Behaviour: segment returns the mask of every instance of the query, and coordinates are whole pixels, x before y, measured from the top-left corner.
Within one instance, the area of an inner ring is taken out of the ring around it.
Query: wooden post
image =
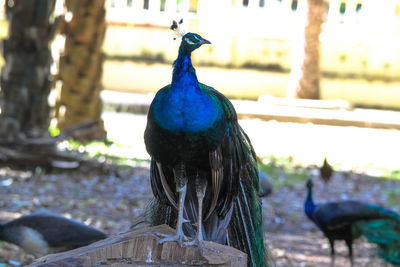
[[[176,242],[167,242],[162,244],[158,244],[159,236],[155,233],[172,234],[175,230],[166,225],[161,225],[154,227],[146,227],[127,232],[92,244],[88,246],[58,254],[48,255],[37,260],[29,266],[31,267],[58,266],[80,266],[84,267],[95,266],[113,266],[117,267],[140,266],[238,266],[247,266],[247,255],[244,253],[234,248],[210,242],[205,242],[209,247],[187,246],[180,247]]]

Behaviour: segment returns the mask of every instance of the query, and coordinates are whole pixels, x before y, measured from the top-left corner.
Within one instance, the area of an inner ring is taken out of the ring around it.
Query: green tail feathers
[[[267,260],[267,255],[263,239],[263,231],[262,208],[261,201],[254,190],[249,190],[241,182],[237,200],[235,203],[231,222],[228,229],[229,237],[228,241],[230,246],[240,249],[248,254],[248,265],[253,267],[266,266]]]
[[[380,257],[389,262],[393,264],[400,265],[400,219],[392,218],[388,219],[384,219],[368,221],[362,221],[358,222],[354,225],[357,229],[364,237],[366,237],[369,242],[377,244],[379,250],[378,252]]]

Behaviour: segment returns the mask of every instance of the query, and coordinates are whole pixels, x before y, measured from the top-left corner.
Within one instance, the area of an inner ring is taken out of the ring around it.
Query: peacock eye
[[[194,43],[198,42],[197,38],[196,37],[192,35],[193,36],[189,36],[187,37],[190,42]]]

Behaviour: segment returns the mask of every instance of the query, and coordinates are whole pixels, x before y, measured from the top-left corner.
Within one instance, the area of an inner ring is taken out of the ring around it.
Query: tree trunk
[[[303,12],[304,23],[302,33],[297,40],[294,41],[294,49],[292,57],[292,67],[287,90],[287,96],[294,98],[319,99],[320,83],[320,72],[319,68],[320,64],[319,41],[319,37],[323,20],[324,8],[325,8],[323,0],[309,0],[301,2],[298,12]]]
[[[50,66],[52,62],[52,58],[49,47],[49,42],[53,39],[57,23],[51,23],[55,4],[55,0],[15,0],[13,1],[5,1],[6,14],[9,22],[8,38],[3,41],[3,54],[5,61],[1,74],[1,90],[4,98],[1,109],[0,124],[0,138],[9,142],[18,142],[27,138],[31,138],[44,137],[48,136],[49,118],[49,114],[50,110],[48,102],[48,97],[50,90],[52,81],[50,71]]]
[[[102,102],[100,96],[102,88],[101,80],[103,59],[102,46],[105,33],[105,0],[66,0],[66,6],[68,11],[72,13],[72,20],[65,22],[62,30],[66,37],[65,46],[64,51],[60,59],[59,68],[59,78],[62,82],[61,92],[56,107],[56,117],[58,121],[58,126],[61,130],[75,125],[81,123],[91,121],[96,123],[96,127],[84,132],[78,137],[85,140],[104,139],[106,135],[101,117],[102,107]]]

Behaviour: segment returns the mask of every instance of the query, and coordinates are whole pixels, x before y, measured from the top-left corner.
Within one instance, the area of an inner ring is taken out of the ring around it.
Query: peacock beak
[[[211,42],[203,38],[202,39],[201,44],[211,44]]]

